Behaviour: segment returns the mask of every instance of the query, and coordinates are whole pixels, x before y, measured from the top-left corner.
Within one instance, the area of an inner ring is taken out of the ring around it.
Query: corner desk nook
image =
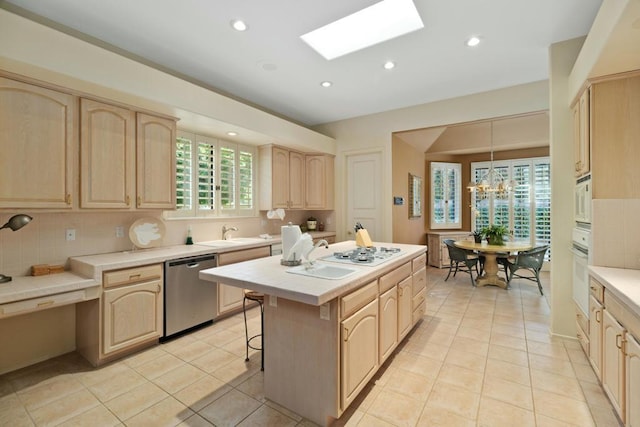
[[[338,266],[354,270],[345,277],[332,279],[293,273],[292,267],[282,266],[278,255],[200,271],[200,278],[264,293],[264,393],[266,398],[321,425],[327,425],[342,415],[393,351],[425,313],[426,301],[426,246],[389,243],[375,243],[375,247],[390,247],[400,250],[381,264],[339,264],[330,258],[338,251],[344,252],[356,249],[354,240],[330,245],[329,249],[317,249],[312,253],[317,265]]]

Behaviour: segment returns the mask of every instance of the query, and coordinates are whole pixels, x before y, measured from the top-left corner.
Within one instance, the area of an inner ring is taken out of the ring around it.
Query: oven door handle
[[[588,254],[577,248],[572,246],[571,248],[571,252],[575,255],[581,258],[588,258]]]

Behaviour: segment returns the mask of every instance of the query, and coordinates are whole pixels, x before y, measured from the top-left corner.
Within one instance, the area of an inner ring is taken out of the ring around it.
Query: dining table
[[[484,273],[476,281],[476,286],[495,285],[507,290],[508,284],[506,280],[498,276],[498,264],[497,262],[498,256],[508,256],[508,253],[532,249],[534,247],[530,243],[521,241],[506,241],[501,245],[497,245],[489,244],[485,241],[478,243],[468,240],[460,240],[453,242],[455,246],[463,249],[475,251],[485,257],[484,268]]]

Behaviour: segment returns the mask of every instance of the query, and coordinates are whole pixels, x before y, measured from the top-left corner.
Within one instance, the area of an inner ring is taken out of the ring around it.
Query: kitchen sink
[[[342,279],[356,272],[356,269],[335,266],[322,264],[317,264],[310,267],[303,265],[293,267],[285,271],[290,273],[325,279],[334,279],[332,280]]]
[[[216,240],[201,242],[196,242],[197,245],[209,246],[212,247],[226,247],[240,245],[244,244],[257,243],[263,242],[266,240],[261,238],[243,237],[239,237],[226,240]]]

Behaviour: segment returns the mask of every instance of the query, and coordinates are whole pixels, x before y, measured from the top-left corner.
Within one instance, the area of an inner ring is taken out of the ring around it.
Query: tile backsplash
[[[640,199],[594,199],[592,203],[592,247],[591,252],[593,265],[611,267],[633,269],[640,269],[640,227],[638,223],[640,216]]]
[[[158,212],[101,212],[57,213],[30,211],[0,213],[0,226],[16,213],[26,213],[33,217],[32,221],[20,230],[14,232],[7,228],[0,231],[0,273],[15,276],[31,275],[31,266],[37,264],[61,264],[68,268],[68,257],[130,250],[134,247],[128,236],[129,227],[139,218],[148,217],[161,218],[162,214]],[[275,235],[280,234],[280,227],[290,221],[300,225],[308,216],[312,215],[323,221],[335,224],[333,211],[287,211],[284,220],[266,218],[266,212],[260,212],[260,216],[247,218],[185,219],[177,219],[165,220],[166,232],[163,245],[176,245],[185,243],[188,226],[192,227],[193,242],[220,239],[223,225],[238,227],[238,232],[231,232],[232,236],[257,236],[264,233]],[[66,241],[66,229],[75,229],[75,241]],[[116,237],[116,227],[123,227],[125,237]],[[335,230],[331,224],[325,230]]]

